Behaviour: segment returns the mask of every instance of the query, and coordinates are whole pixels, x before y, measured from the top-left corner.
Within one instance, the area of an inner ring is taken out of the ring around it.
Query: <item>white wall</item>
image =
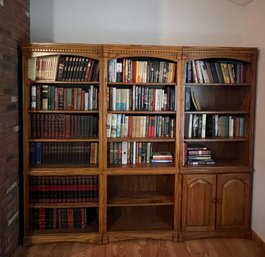
[[[243,43],[245,45],[250,45],[258,47],[260,51],[259,55],[257,89],[256,121],[255,145],[254,172],[253,200],[252,217],[252,228],[265,242],[265,203],[264,199],[265,193],[265,144],[265,116],[264,114],[265,106],[265,35],[264,31],[265,25],[265,0],[255,0],[245,8],[245,27]]]
[[[31,41],[40,42],[69,42],[92,43],[118,43],[141,44],[162,44],[169,45],[173,44],[184,45],[217,45],[228,46],[241,45],[242,41],[242,7],[223,0],[132,0],[74,0],[31,0]]]
[[[265,242],[265,201],[262,200],[265,194],[265,160],[263,156],[265,145],[265,117],[263,113],[265,106],[264,96],[265,90],[265,72],[265,36],[264,32],[265,18],[265,0],[256,0],[244,8],[223,0],[110,0],[31,0],[31,41],[38,42],[68,42],[91,43],[112,43],[182,45],[202,45],[235,46],[256,46],[261,49],[260,56],[258,79],[258,87],[255,160],[253,207],[252,227]]]

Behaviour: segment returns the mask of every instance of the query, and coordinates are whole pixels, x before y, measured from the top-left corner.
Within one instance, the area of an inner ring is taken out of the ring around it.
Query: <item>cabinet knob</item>
[[[216,199],[214,199],[216,198],[212,199],[212,203],[216,203]]]
[[[222,200],[220,199],[217,200],[218,203],[222,203]]]

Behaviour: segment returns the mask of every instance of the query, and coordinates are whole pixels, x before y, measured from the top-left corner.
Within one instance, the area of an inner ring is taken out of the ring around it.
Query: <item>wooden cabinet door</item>
[[[241,230],[245,230],[249,228],[250,222],[250,178],[251,174],[222,174],[217,177],[217,210],[216,231],[231,231],[235,228],[235,232]]]
[[[182,231],[185,232],[194,231],[198,232],[203,231],[214,231],[215,227],[215,213],[216,199],[215,201],[216,193],[216,175],[201,175],[183,175],[183,191],[182,214]]]

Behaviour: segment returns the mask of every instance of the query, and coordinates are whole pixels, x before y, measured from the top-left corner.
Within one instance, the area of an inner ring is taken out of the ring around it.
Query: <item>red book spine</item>
[[[45,228],[46,220],[45,213],[46,209],[44,208],[39,208],[39,228],[40,230],[44,230]]]
[[[74,229],[74,209],[72,208],[70,208],[66,211],[68,212],[67,214],[68,218],[67,216],[68,220],[68,229]]]

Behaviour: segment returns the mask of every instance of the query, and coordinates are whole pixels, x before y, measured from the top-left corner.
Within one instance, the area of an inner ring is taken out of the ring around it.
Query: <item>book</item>
[[[169,152],[153,152],[152,157],[150,157],[154,160],[173,160],[173,157],[171,153]]]
[[[192,89],[191,93],[191,97],[193,106],[194,106],[196,111],[200,111],[201,109],[201,108],[198,98],[196,96],[194,91]]]
[[[28,73],[27,75],[28,79],[32,80],[33,82],[36,78],[36,71],[37,59],[36,57],[32,57],[28,59]]]
[[[190,111],[191,109],[191,88],[189,87],[185,87],[185,111]]]

